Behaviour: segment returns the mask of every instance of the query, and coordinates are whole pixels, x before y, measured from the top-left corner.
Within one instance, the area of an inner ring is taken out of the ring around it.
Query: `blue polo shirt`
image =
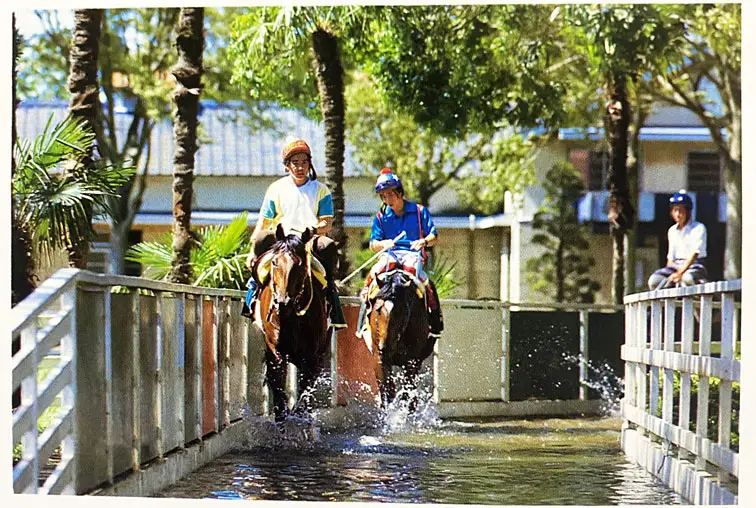
[[[392,239],[399,235],[403,230],[407,235],[396,243],[396,248],[404,250],[410,250],[411,242],[432,234],[437,234],[436,228],[426,207],[409,201],[405,200],[403,215],[397,216],[391,208],[387,206],[385,212],[377,214],[373,220],[370,241]]]

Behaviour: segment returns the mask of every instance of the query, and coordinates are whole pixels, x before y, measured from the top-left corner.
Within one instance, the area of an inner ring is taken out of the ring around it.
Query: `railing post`
[[[663,347],[665,360],[674,352],[675,332],[675,321],[676,305],[674,299],[669,298],[664,300],[664,318]],[[670,368],[663,368],[664,374],[662,396],[662,420],[666,423],[673,424],[674,380],[674,370]],[[665,444],[669,445],[669,441],[665,437]]]
[[[707,294],[702,296],[700,310],[699,333],[699,356],[703,358],[709,357],[711,352],[712,296]],[[696,436],[699,441],[707,439],[708,429],[709,382],[709,377],[701,375],[698,382],[697,412],[696,423]],[[695,461],[697,470],[704,471],[706,468],[706,460],[698,454]]]
[[[104,310],[104,334],[105,392],[105,430],[106,434],[105,439],[109,459],[107,462],[107,480],[109,484],[113,483],[114,456],[113,429],[113,387],[112,342],[112,323],[111,292],[110,287],[106,287],[102,290]]]
[[[70,383],[62,392],[62,409],[71,411],[72,423],[69,433],[61,442],[61,463],[69,462],[71,470],[71,482],[63,489],[62,494],[76,494],[77,476],[77,443],[76,439],[78,422],[75,409],[76,393],[77,388],[76,383],[77,376],[76,335],[77,326],[76,317],[76,287],[75,285],[60,297],[64,310],[68,311],[70,322],[69,329],[61,341],[61,359],[70,361],[72,375]]]
[[[693,300],[692,296],[683,299],[682,308],[681,335],[681,353],[685,355],[692,355],[693,349],[694,315]],[[683,431],[688,431],[690,427],[691,378],[690,373],[683,371],[681,375],[678,425]],[[681,446],[678,451],[678,458],[681,460],[689,460],[690,454]]]
[[[503,402],[510,402],[510,369],[511,347],[511,309],[508,303],[504,303],[502,306],[501,355],[501,398]]]
[[[21,352],[27,349],[31,349],[32,369],[32,374],[24,379],[21,384],[21,407],[30,406],[31,414],[31,428],[24,433],[21,444],[23,448],[22,459],[30,464],[32,475],[31,481],[24,491],[26,493],[38,493],[39,475],[40,466],[38,460],[38,439],[37,422],[39,417],[38,398],[38,368],[39,362],[37,346],[37,326],[36,321],[21,332]]]
[[[721,350],[720,357],[723,363],[731,365],[734,358],[735,344],[734,316],[735,312],[734,294],[730,293],[723,293],[721,300]],[[732,406],[732,380],[722,379],[719,387],[718,444],[724,448],[729,448],[731,440],[730,434],[731,430]],[[720,484],[730,483],[730,476],[727,472],[719,471],[718,478]],[[732,374],[731,366],[727,373]]]
[[[651,349],[657,351],[661,349],[662,339],[662,304],[657,300],[651,301]],[[651,366],[649,406],[649,413],[655,416],[659,416],[659,408],[660,368],[656,366]]]
[[[580,328],[579,337],[579,349],[580,353],[579,372],[579,400],[588,400],[588,387],[589,337],[588,321],[589,315],[587,310],[580,310],[579,315],[579,324]]]
[[[132,442],[132,455],[131,468],[134,473],[140,470],[141,445],[142,441],[141,416],[142,397],[146,395],[141,388],[141,369],[140,365],[141,335],[141,316],[140,303],[141,297],[139,289],[130,291],[129,295],[132,307],[132,314],[134,317],[131,328],[132,334],[132,383],[131,387],[132,407],[132,427],[133,431]]]

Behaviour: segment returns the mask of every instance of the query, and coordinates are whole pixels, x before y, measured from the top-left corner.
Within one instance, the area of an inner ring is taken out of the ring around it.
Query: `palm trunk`
[[[173,97],[175,107],[174,130],[175,148],[173,178],[173,204],[174,226],[173,255],[170,281],[178,283],[189,284],[191,280],[191,267],[190,263],[191,239],[190,233],[193,186],[194,156],[197,149],[197,134],[199,99],[203,64],[202,55],[204,48],[203,21],[204,8],[182,8],[176,29],[176,44],[178,52],[178,64],[171,70],[177,82]]]
[[[128,241],[128,234],[130,230],[131,222],[127,223],[114,223],[110,221],[110,254],[107,269],[107,273],[112,274],[125,274],[125,253],[129,246]]]
[[[345,205],[343,185],[343,172],[345,145],[344,138],[345,122],[345,111],[343,69],[339,53],[338,40],[334,35],[318,28],[312,35],[312,46],[316,79],[321,103],[321,109],[325,130],[326,145],[325,150],[327,183],[331,191],[334,204],[333,228],[331,234],[338,248],[337,278],[343,278],[349,270],[346,252],[347,239],[344,227],[344,211]]]
[[[742,165],[739,153],[739,139],[737,145],[732,149],[730,158],[726,161],[725,176],[725,189],[727,204],[727,215],[725,249],[725,264],[724,275],[725,279],[732,280],[741,278],[742,244]],[[732,152],[736,152],[734,157]]]
[[[637,103],[637,110],[633,116],[633,121],[630,131],[630,141],[628,147],[627,167],[628,173],[628,191],[630,202],[639,207],[639,160],[641,156],[640,149],[640,131],[644,124],[648,114],[648,107],[638,96]],[[635,228],[630,228],[625,233],[625,253],[624,296],[636,291],[636,248],[637,240]]]
[[[14,200],[12,195],[11,200],[11,211],[12,229],[11,233],[12,275],[11,283],[12,287],[11,301],[12,307],[34,291],[32,275],[34,270],[33,259],[31,255],[31,246],[25,230],[20,224],[15,211]],[[13,148],[16,143],[17,136],[16,125],[16,108],[17,104],[16,93],[17,74],[16,65],[18,54],[18,39],[19,35],[17,31],[15,12],[12,16],[12,106],[12,129],[11,164],[12,176],[15,172],[15,159],[13,155]],[[12,394],[12,409],[17,408],[21,403],[21,391],[18,387]],[[19,351],[21,346],[20,337],[12,339],[11,354],[14,355]]]
[[[70,96],[69,110],[72,116],[85,119],[89,127],[94,129],[98,113],[99,103],[98,69],[99,45],[101,30],[102,10],[94,9],[80,9],[75,11],[71,53],[71,61],[68,85]],[[87,223],[74,236],[67,239],[69,266],[79,268],[86,268],[89,249],[89,234],[92,213],[91,206],[85,204]],[[87,171],[92,169],[92,153],[82,159],[81,164],[73,170],[77,177],[84,178]]]
[[[610,234],[612,238],[613,253],[612,260],[612,301],[616,304],[622,304],[625,286],[624,281],[624,256],[625,232],[633,227],[634,219],[634,208],[630,199],[628,185],[627,161],[628,147],[628,129],[630,122],[630,106],[627,93],[627,77],[624,73],[618,72],[609,76],[608,84],[606,89],[608,101],[605,123],[609,144],[610,166],[608,181],[610,195],[609,210]]]

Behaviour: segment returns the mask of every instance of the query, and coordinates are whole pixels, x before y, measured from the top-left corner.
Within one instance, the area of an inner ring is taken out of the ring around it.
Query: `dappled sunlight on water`
[[[619,436],[620,420],[614,418],[484,421],[441,420],[433,413],[426,419],[403,418],[400,410],[392,424],[391,409],[379,418],[380,411],[362,411],[353,420],[357,424],[373,416],[373,427],[321,426],[317,435],[307,446],[281,441],[270,446],[234,451],[201,468],[162,493],[158,497],[320,501],[352,501],[519,505],[558,504],[605,505],[628,504],[680,504],[680,499],[639,467],[627,461],[620,449]]]

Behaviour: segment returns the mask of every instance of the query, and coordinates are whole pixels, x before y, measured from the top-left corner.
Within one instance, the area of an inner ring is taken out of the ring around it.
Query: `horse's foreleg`
[[[287,365],[285,359],[278,353],[266,348],[266,352],[267,380],[272,393],[274,414],[276,422],[282,422],[286,417],[288,413],[288,406],[286,393],[285,389],[286,383]]]
[[[403,372],[405,380],[405,384],[409,397],[409,409],[412,414],[417,410],[419,403],[419,399],[417,389],[418,380],[421,363],[419,360],[410,360],[403,368]]]
[[[383,407],[387,408],[396,397],[396,387],[395,380],[392,374],[392,366],[384,362],[381,367],[382,369],[382,375],[381,392]]]
[[[310,413],[313,407],[314,393],[314,385],[317,378],[317,374],[311,366],[305,366],[298,370],[298,386],[299,400],[292,412],[298,416],[304,416]]]

